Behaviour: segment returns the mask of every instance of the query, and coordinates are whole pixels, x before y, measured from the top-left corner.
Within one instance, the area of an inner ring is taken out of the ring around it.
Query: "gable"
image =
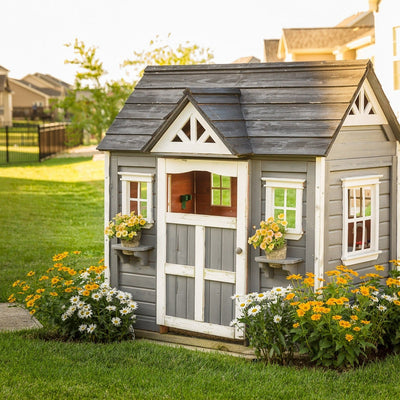
[[[343,124],[345,126],[368,125],[380,125],[387,124],[388,122],[380,105],[368,81],[366,80],[359,90],[352,104],[348,115]]]
[[[166,153],[204,154],[221,154],[232,155],[231,151],[227,148],[218,135],[203,117],[197,109],[189,102],[166,130],[165,132],[151,150],[151,152]]]

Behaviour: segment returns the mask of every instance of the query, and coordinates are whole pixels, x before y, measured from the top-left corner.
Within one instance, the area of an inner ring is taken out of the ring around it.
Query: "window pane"
[[[281,188],[275,188],[274,193],[274,206],[277,207],[283,207],[284,205],[284,201],[285,189]]]
[[[225,206],[231,206],[231,191],[229,189],[225,189],[223,190],[222,191],[222,205]]]
[[[287,189],[287,198],[286,202],[287,202],[286,206],[295,208],[296,206],[296,189]]]
[[[274,209],[274,217],[277,221],[278,218],[279,220],[278,215],[283,214],[284,214],[284,210],[282,209],[276,209],[278,208]],[[269,218],[269,216],[266,216],[266,218]]]
[[[220,181],[221,176],[216,174],[212,174],[212,187],[220,187],[221,185],[221,179]]]
[[[141,203],[141,210],[140,214],[144,217],[142,218],[147,218],[147,203]]]
[[[348,251],[351,252],[355,250],[355,248],[353,248],[354,238],[354,233],[355,235],[354,228],[354,224],[355,223],[351,222],[349,223],[348,224]]]
[[[348,196],[349,200],[348,209],[348,217],[351,218],[357,217],[361,215],[360,213],[361,211],[361,189],[359,188],[355,189],[353,188],[348,190]]]
[[[365,188],[364,191],[364,199],[365,205],[364,203],[365,211],[365,216],[371,216],[371,188]]]
[[[130,182],[130,197],[133,198],[137,198],[138,196],[138,182]]]
[[[134,214],[138,214],[138,202],[136,201],[130,201],[130,212],[134,211],[136,213]]]
[[[221,197],[221,191],[217,189],[213,189],[212,192],[212,205],[221,205],[221,201],[220,203]]]
[[[366,220],[365,223],[365,234],[364,247],[365,249],[370,248],[371,244],[371,220]]]
[[[222,176],[222,187],[225,188],[230,188],[231,186],[231,178],[227,176]]]
[[[140,185],[140,198],[143,199],[147,199],[147,183],[143,182],[141,182]]]
[[[294,210],[287,210],[286,214],[286,218],[288,223],[288,228],[295,228],[296,224],[296,211]]]

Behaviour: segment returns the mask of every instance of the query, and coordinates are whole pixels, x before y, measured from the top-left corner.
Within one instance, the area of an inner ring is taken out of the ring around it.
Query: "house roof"
[[[264,42],[264,61],[267,62],[277,62],[282,61],[282,59],[278,57],[279,39],[265,39]]]
[[[368,26],[366,27],[340,27],[318,28],[299,28],[283,29],[283,34],[282,39],[285,41],[287,49],[290,53],[298,51],[307,50],[331,51],[346,44],[368,36],[374,37],[374,26]]]
[[[29,82],[22,80],[18,80],[14,79],[14,81],[16,81],[25,86],[26,87],[31,88],[49,97],[57,97],[61,96],[61,92],[57,90],[49,88],[41,87],[34,85]]]
[[[362,11],[364,12],[359,12],[353,15],[346,18],[336,25],[336,27],[345,27],[366,26],[374,26],[374,13],[371,11]]]
[[[53,85],[57,86],[61,86],[67,89],[71,89],[72,87],[71,85],[51,75],[47,74],[38,73],[34,73],[33,75],[40,78]]]
[[[11,92],[11,90],[9,86],[8,79],[7,75],[0,75],[0,92],[7,91],[7,92]]]
[[[279,155],[326,156],[347,115],[364,80],[368,79],[397,138],[400,139],[400,127],[376,77],[370,61],[355,61],[275,63],[173,66],[155,66],[147,67],[143,76],[98,147],[98,150],[148,152],[174,117],[178,114],[184,102],[190,101],[201,111],[229,149],[237,156],[252,154],[257,155]]]
[[[233,63],[259,63],[260,61],[261,60],[256,57],[252,56],[248,56],[244,57],[241,57],[233,61]]]

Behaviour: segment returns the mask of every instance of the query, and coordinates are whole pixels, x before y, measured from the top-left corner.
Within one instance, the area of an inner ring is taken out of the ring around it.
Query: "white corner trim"
[[[324,270],[324,240],[325,218],[325,181],[326,161],[324,157],[316,157],[315,183],[315,250],[314,267],[315,281],[314,285],[317,289],[322,285],[318,278],[323,278]]]
[[[110,220],[110,152],[106,151],[104,153],[105,158],[104,159],[104,194],[105,192],[104,201],[104,227],[105,229]],[[104,235],[104,263],[107,268],[105,271],[105,280],[109,285],[110,281],[110,243],[109,245],[110,240],[107,235]]]

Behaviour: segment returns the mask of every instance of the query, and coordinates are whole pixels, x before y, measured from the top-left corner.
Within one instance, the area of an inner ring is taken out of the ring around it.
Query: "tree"
[[[68,128],[68,144],[72,146],[81,143],[84,132],[100,141],[103,135],[117,115],[127,98],[134,88],[136,82],[128,83],[122,79],[117,81],[113,80],[101,83],[107,73],[103,68],[103,64],[98,58],[96,54],[97,48],[93,46],[87,48],[84,42],[75,39],[74,44],[67,44],[66,47],[73,47],[75,57],[64,62],[70,64],[77,65],[79,68],[75,76],[74,87],[58,105],[64,109],[71,122]]]
[[[169,34],[167,40],[163,40],[157,35],[154,40],[151,40],[149,44],[149,48],[140,52],[133,51],[133,58],[125,60],[122,65],[123,67],[130,66],[134,66],[135,71],[139,76],[143,76],[144,68],[148,65],[187,65],[211,63],[214,58],[213,54],[209,48],[203,48],[195,44],[192,44],[188,41],[187,41],[174,47],[167,41],[171,38],[171,34]]]
[[[128,82],[123,79],[103,82],[106,72],[96,54],[97,48],[93,46],[88,47],[81,41],[75,39],[74,44],[67,44],[66,47],[73,47],[75,57],[64,62],[75,65],[79,68],[75,76],[74,89],[69,92],[59,106],[64,109],[71,121],[69,128],[68,145],[75,145],[82,142],[82,136],[84,132],[94,137],[99,141],[111,124],[136,85],[136,81]],[[128,59],[123,62],[122,67],[134,66],[136,80],[142,75],[145,65],[178,65],[199,64],[211,62],[213,56],[209,49],[202,48],[197,45],[186,42],[175,47],[157,37],[149,43],[149,49],[133,53],[133,59]]]

